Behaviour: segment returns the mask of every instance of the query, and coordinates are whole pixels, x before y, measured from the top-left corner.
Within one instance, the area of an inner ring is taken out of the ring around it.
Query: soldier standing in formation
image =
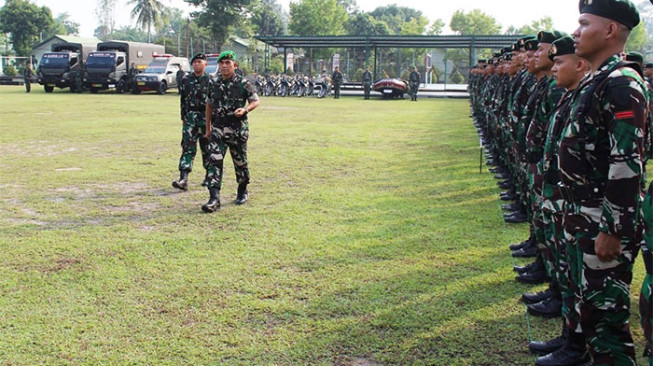
[[[372,74],[371,74],[369,66],[365,68],[365,70],[362,75],[362,82],[364,90],[364,98],[365,100],[369,100],[371,87],[372,83]]]
[[[416,66],[415,66],[411,72],[409,76],[409,85],[410,89],[411,101],[417,101],[417,95],[419,87],[420,81],[420,75]]]
[[[29,93],[31,90],[31,79],[33,75],[33,72],[31,68],[31,62],[28,60],[26,63],[23,73],[24,82],[26,90],[26,93]]]
[[[214,212],[220,208],[220,191],[222,182],[224,157],[228,147],[234,164],[236,177],[238,185],[236,204],[244,204],[248,199],[247,187],[250,181],[247,157],[247,144],[249,133],[247,115],[259,105],[259,99],[254,86],[245,79],[235,73],[236,54],[232,51],[224,51],[218,56],[219,70],[220,75],[211,84],[207,98],[206,109],[206,138],[210,139],[209,146],[209,161],[207,175],[207,184],[210,195],[209,201],[201,207],[204,212]]]
[[[193,72],[182,77],[178,86],[180,94],[180,104],[182,124],[182,137],[181,141],[182,153],[179,162],[179,168],[180,176],[179,180],[172,182],[172,186],[183,191],[188,190],[188,175],[192,171],[194,159],[197,152],[197,143],[199,142],[202,158],[203,166],[205,170],[208,168],[208,141],[205,137],[206,133],[206,99],[208,92],[210,79],[208,75],[205,71],[206,65],[206,55],[199,53],[192,58],[191,63],[193,68]],[[202,185],[207,185],[205,181]]]
[[[332,82],[334,91],[334,99],[339,99],[340,95],[340,88],[343,82],[343,76],[341,72],[340,71],[338,66],[336,66],[334,71],[331,77]]]
[[[646,83],[640,75],[640,64],[624,61],[624,47],[632,28],[639,23],[639,13],[629,0],[580,0],[579,28],[569,37],[553,37],[540,33],[537,44],[539,54],[530,54],[531,40],[522,39],[512,46],[513,53],[505,49],[473,70],[470,80],[472,109],[476,125],[488,149],[488,161],[507,191],[501,195],[502,199],[516,201],[505,208],[525,208],[525,216],[531,225],[531,238],[511,248],[517,256],[529,257],[541,254],[533,264],[515,268],[519,279],[552,281],[547,291],[522,295],[530,314],[555,317],[555,303],[564,320],[561,336],[545,342],[531,342],[529,349],[539,355],[536,365],[635,365],[635,351],[628,324],[633,261],[641,244],[648,274],[642,289],[640,307],[647,348],[651,350],[652,316],[651,301],[653,258],[650,254],[651,205],[650,188],[646,203],[642,206],[646,152],[651,150],[647,124],[649,96]],[[539,73],[547,42],[554,76]],[[527,72],[506,73],[524,53]],[[553,82],[566,91],[556,103]],[[506,221],[520,223],[522,216],[508,215]],[[642,240],[642,227],[646,227],[646,240]],[[516,51],[525,43],[526,52]],[[540,80],[531,87],[533,76]]]

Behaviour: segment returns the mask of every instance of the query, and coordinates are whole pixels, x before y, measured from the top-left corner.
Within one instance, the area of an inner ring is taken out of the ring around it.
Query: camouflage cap
[[[548,55],[549,59],[553,61],[554,57],[559,56],[570,54],[575,54],[574,39],[570,36],[565,36],[558,39],[553,42],[549,51]]]
[[[631,29],[638,25],[640,21],[639,13],[635,5],[628,0],[579,0],[579,8],[580,14],[589,13],[616,21]]]
[[[229,50],[227,51],[223,51],[218,57],[218,62],[219,62],[224,59],[229,59],[235,61],[237,60],[235,52]]]
[[[550,44],[554,42],[554,41],[567,35],[566,33],[553,30],[555,31],[540,31],[538,34],[537,38],[540,43],[546,43]]]

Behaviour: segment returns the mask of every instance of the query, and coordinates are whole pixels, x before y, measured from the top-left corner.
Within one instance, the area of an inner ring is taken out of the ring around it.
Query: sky
[[[413,1],[381,0],[357,0],[359,10],[370,11],[380,6],[395,4],[420,10],[431,21],[440,18],[447,24],[444,29],[444,34],[451,34],[448,24],[454,12],[458,10],[470,11],[474,9],[479,9],[493,17],[502,25],[504,30],[510,26],[520,27],[547,16],[553,18],[553,24],[556,29],[570,33],[576,28],[578,16],[578,2],[574,0],[549,0],[545,2],[541,2],[518,0],[503,0],[495,2],[490,2],[486,0],[426,0]],[[67,12],[72,20],[80,24],[80,36],[91,37],[98,24],[95,12],[97,1],[93,0],[30,0],[36,5],[49,7],[52,11],[54,17],[62,13]],[[126,4],[128,0],[117,0],[116,19],[117,27],[128,25],[135,26],[135,20],[130,17],[130,12],[133,5]],[[181,9],[186,13],[195,9],[181,0],[161,0],[164,5]],[[278,0],[287,11],[291,0]],[[0,0],[3,5],[6,0]],[[548,7],[542,5],[547,3]]]

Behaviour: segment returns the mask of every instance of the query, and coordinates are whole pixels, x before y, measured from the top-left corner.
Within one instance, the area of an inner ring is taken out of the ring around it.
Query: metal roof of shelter
[[[255,38],[269,45],[279,48],[320,48],[353,47],[400,48],[484,48],[499,49],[507,46],[519,39],[522,35],[476,35],[472,36],[450,35],[435,35],[433,36],[307,36],[256,36]]]

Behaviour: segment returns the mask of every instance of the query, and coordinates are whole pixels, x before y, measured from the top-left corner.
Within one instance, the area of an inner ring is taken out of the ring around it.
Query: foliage
[[[284,15],[287,15],[281,5],[277,0],[257,0],[252,3],[251,9],[252,15],[250,20],[255,34],[266,36],[277,36],[285,34],[285,29],[286,27],[283,20]]]
[[[18,72],[16,68],[13,64],[7,64],[7,65],[3,67],[3,71],[4,75],[11,77],[14,77],[18,75]]]
[[[457,10],[452,16],[450,23],[450,29],[460,35],[486,35],[499,34],[501,30],[501,26],[494,17],[486,14],[479,9],[474,9],[467,13],[462,10]]]
[[[302,36],[345,35],[345,24],[348,18],[346,10],[335,0],[301,0],[297,3],[293,2],[290,3],[290,20],[289,29],[292,34]]]
[[[148,42],[148,35],[142,29],[129,26],[124,26],[115,30],[111,34],[109,38],[127,41],[140,42]]]
[[[646,55],[648,40],[648,36],[645,24],[641,23],[632,30],[625,48],[625,52],[636,51]]]
[[[47,6],[39,7],[33,4],[28,0],[6,0],[5,4],[0,10],[0,32],[9,33],[15,53],[20,56],[29,56],[33,45],[38,42],[42,30],[51,28],[54,23],[51,11]]]
[[[549,15],[538,20],[533,21],[530,25],[524,25],[518,28],[511,26],[506,30],[505,34],[526,35],[534,35],[541,31],[549,31],[553,30],[553,20]]]
[[[438,35],[442,34],[443,30],[446,25],[446,24],[443,20],[438,18],[430,24],[429,28],[427,32],[427,35]]]
[[[147,28],[148,42],[151,42],[151,26],[158,24],[161,20],[161,16],[165,7],[159,0],[130,0],[126,3],[135,5],[131,12],[132,18],[136,18],[136,24],[142,28]]]
[[[375,18],[368,13],[360,12],[349,16],[345,27],[348,35],[357,36],[364,36],[371,35],[369,36],[389,35],[391,32],[387,24],[383,21]]]
[[[201,7],[202,11],[192,12],[192,17],[197,20],[197,24],[201,27],[206,27],[212,38],[216,43],[217,47],[216,51],[220,51],[223,45],[228,39],[231,30],[241,23],[246,19],[246,12],[251,0],[183,0],[196,7]]]
[[[392,5],[378,7],[369,13],[373,17],[378,20],[385,22],[390,30],[391,34],[402,35],[417,35],[426,33],[426,28],[429,22],[420,10],[399,6],[394,4]]]
[[[54,18],[54,22],[52,28],[48,32],[48,36],[57,35],[77,35],[79,32],[79,28],[80,24],[72,20],[67,12],[60,14]]]
[[[99,24],[94,33],[97,38],[102,39],[108,35],[112,33],[115,27],[115,16],[116,0],[97,0],[97,6],[95,11]]]

